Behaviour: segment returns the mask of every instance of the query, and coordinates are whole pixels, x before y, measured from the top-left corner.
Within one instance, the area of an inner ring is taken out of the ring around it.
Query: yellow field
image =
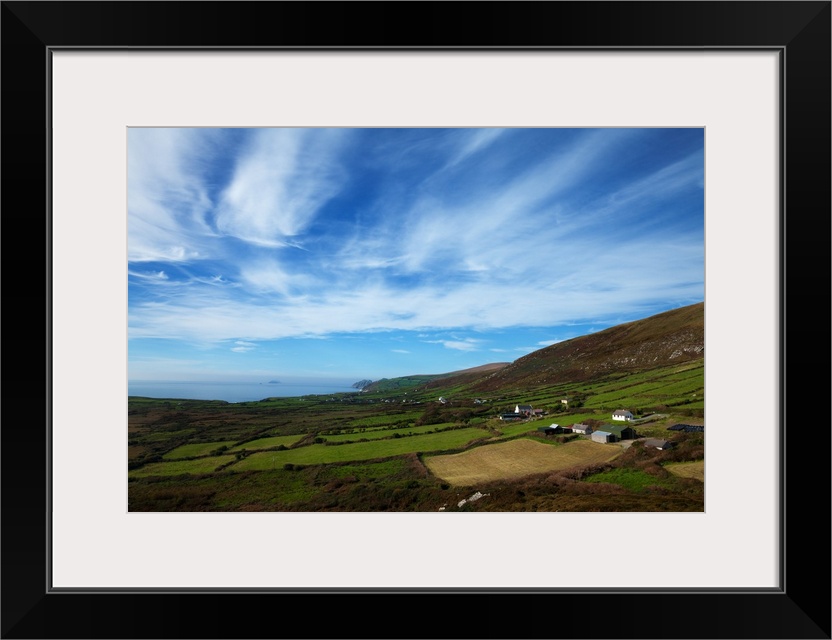
[[[619,446],[597,443],[586,440],[579,440],[556,446],[540,443],[525,438],[504,443],[480,446],[464,453],[423,458],[424,463],[434,475],[455,486],[469,486],[494,480],[513,479],[532,474],[561,470],[581,465],[597,464],[609,461],[621,454],[622,450]]]
[[[704,483],[704,460],[692,462],[672,463],[664,465],[664,466],[669,472],[682,477],[698,479]]]

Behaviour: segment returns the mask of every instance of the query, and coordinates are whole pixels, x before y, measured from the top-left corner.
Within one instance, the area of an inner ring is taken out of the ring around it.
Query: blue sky
[[[348,380],[448,372],[493,362],[508,362],[547,345],[704,300],[704,129],[695,128],[455,128],[130,128],[128,134],[128,351],[130,380],[246,380],[256,382],[285,378]]]

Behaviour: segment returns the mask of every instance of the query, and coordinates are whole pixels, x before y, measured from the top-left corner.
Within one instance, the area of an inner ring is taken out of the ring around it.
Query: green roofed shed
[[[635,432],[631,426],[623,424],[619,425],[605,424],[600,427],[600,430],[604,431],[613,435],[616,441],[631,439],[635,438]]]

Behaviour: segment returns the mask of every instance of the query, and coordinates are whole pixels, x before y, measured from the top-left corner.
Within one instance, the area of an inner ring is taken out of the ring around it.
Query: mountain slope
[[[593,380],[614,373],[635,372],[669,364],[690,361],[704,358],[704,302],[673,310],[552,345],[526,355],[471,386],[472,391],[492,391],[503,387],[518,388],[532,388],[544,384]]]
[[[439,391],[463,387],[473,395],[504,390],[529,390],[554,384],[591,381],[618,373],[630,373],[704,358],[704,301],[606,329],[602,331],[568,340],[537,350],[510,363],[493,363],[451,373],[428,375],[418,375],[379,380],[364,388],[365,391],[394,391],[417,387],[423,390]]]
[[[452,379],[455,384],[477,381],[487,374],[501,369],[511,364],[507,362],[491,363],[467,369],[441,374],[413,375],[388,379],[384,378],[363,386],[362,390],[367,392],[396,391],[421,385],[425,388],[431,388],[437,385],[442,386],[442,381]]]

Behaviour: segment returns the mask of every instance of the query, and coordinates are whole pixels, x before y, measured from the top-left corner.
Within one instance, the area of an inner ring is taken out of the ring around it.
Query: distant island
[[[270,384],[280,384],[280,381],[278,380],[271,380],[267,383]]]
[[[374,381],[370,380],[366,380],[366,379],[357,382],[351,385],[352,388],[359,389],[359,390],[364,388],[370,385]]]

